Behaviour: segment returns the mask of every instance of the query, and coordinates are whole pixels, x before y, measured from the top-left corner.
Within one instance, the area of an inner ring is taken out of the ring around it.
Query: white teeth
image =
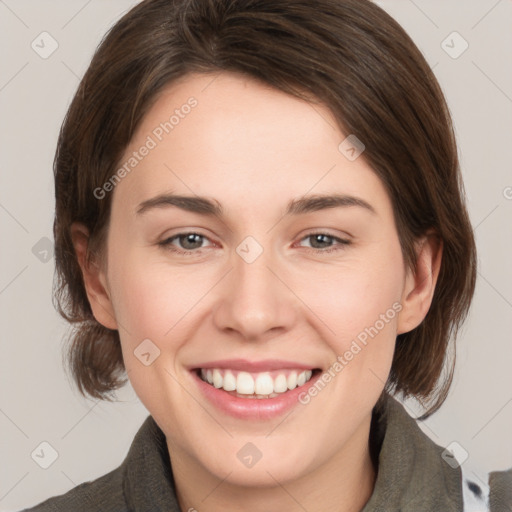
[[[218,388],[222,387],[223,383],[223,379],[222,375],[218,369],[214,369],[213,372],[213,383],[214,387]]]
[[[282,393],[288,390],[287,381],[286,376],[283,374],[279,374],[274,380],[274,392],[278,393]]]
[[[258,375],[255,382],[255,393],[262,395],[268,395],[274,392],[274,383],[272,379],[269,374],[262,373]]]
[[[290,373],[290,374],[287,379],[287,386],[289,390],[293,390],[297,385],[297,373],[295,372]]]
[[[230,371],[227,371],[224,376],[223,386],[222,386],[224,390],[229,391],[235,391],[237,387],[237,383],[236,379]]]
[[[201,369],[200,373],[202,379],[217,388],[221,388],[230,392],[235,392],[236,396],[240,396],[246,398],[273,398],[286,391],[295,389],[297,386],[301,386],[311,379],[313,371],[309,370],[300,372],[296,371],[292,371],[287,375],[284,373],[280,373],[273,378],[269,372],[264,372],[254,375],[247,372],[239,372],[236,374],[229,370],[216,369]]]
[[[249,373],[245,372],[240,372],[237,377],[237,386],[236,391],[241,394],[254,394],[255,390],[255,383],[253,377]]]

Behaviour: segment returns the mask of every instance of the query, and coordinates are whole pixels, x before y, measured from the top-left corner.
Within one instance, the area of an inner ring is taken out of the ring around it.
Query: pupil
[[[313,239],[314,243],[312,244],[313,246],[314,247],[317,242],[319,243],[321,247],[323,246],[322,243],[327,243],[331,237],[327,235],[324,235],[321,234],[317,235],[313,235]]]
[[[182,243],[183,241],[185,242],[181,244],[187,249],[193,249],[201,246],[201,235],[200,235],[192,233],[182,236]],[[197,241],[197,238],[199,238],[199,241]],[[189,247],[191,243],[192,247]],[[196,239],[195,241],[193,240]]]

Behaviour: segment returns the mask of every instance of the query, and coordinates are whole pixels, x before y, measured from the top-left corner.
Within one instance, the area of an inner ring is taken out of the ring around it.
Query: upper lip
[[[251,361],[243,359],[225,359],[223,360],[219,360],[206,362],[195,365],[190,369],[212,369],[216,368],[221,369],[229,369],[256,373],[259,372],[286,369],[293,369],[312,370],[317,367],[311,365],[292,361],[274,359],[270,359],[257,361]]]

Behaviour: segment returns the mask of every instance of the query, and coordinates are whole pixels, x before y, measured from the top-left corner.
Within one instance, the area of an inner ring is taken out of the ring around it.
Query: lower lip
[[[321,371],[314,375],[308,382],[301,386],[283,393],[276,397],[267,399],[247,398],[242,398],[232,395],[205,382],[197,375],[196,371],[192,371],[191,373],[201,391],[214,406],[223,412],[231,416],[242,419],[253,420],[266,420],[278,417],[289,411],[295,406],[302,405],[299,401],[299,395],[306,392],[320,376]]]

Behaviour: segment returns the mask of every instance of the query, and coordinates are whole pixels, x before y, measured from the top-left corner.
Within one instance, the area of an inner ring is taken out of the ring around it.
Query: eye
[[[201,250],[215,245],[213,242],[208,245],[203,245],[205,241],[211,242],[206,236],[196,232],[181,232],[158,243],[159,246],[178,254],[200,254]],[[317,232],[319,233],[311,233],[302,238],[301,242],[306,241],[310,242],[309,248],[311,253],[330,253],[336,251],[343,250],[343,246],[350,245],[350,240],[336,237],[327,233]],[[299,243],[299,245],[308,249],[308,246],[304,246]]]
[[[351,241],[347,239],[336,237],[327,233],[310,233],[300,241],[304,241],[306,240],[310,241],[310,247],[314,253],[328,253],[336,251],[343,250],[344,246],[350,245]],[[332,244],[336,242],[335,246]]]
[[[209,246],[203,246],[203,242],[210,239],[203,235],[195,232],[182,232],[184,233],[179,233],[158,243],[158,245],[174,252],[182,254],[198,253],[202,252],[199,250]]]

